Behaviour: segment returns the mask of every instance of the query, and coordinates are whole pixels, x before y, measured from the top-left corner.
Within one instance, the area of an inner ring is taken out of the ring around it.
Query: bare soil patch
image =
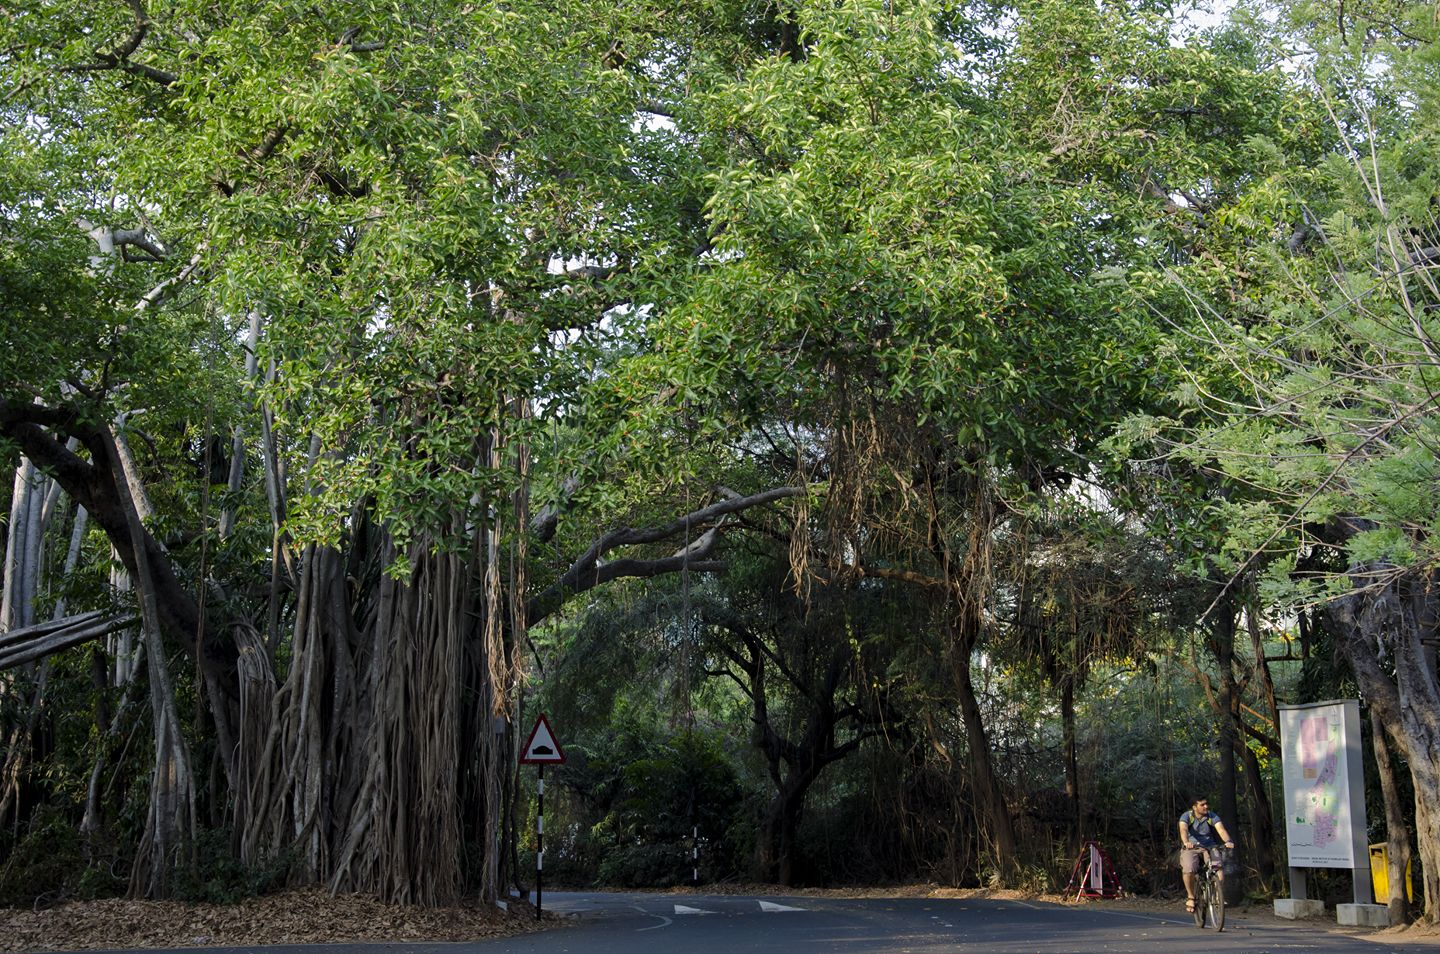
[[[537,925],[532,906],[511,902],[509,913],[474,906],[438,909],[385,905],[373,899],[351,895],[333,897],[321,888],[290,890],[230,905],[112,900],[67,903],[47,910],[0,909],[0,951],[70,951],[109,948],[158,948],[398,941],[466,941],[520,934],[559,923],[549,917]]]
[[[1423,944],[1432,948],[1440,948],[1440,924],[1415,923],[1410,925],[1402,925],[1388,928],[1371,935],[1370,939],[1379,942],[1397,944]]]

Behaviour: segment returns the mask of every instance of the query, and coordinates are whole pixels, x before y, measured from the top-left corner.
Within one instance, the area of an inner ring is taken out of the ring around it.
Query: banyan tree
[[[47,746],[53,654],[88,644],[96,709],[84,827],[92,835],[118,823],[115,779],[125,737],[147,725],[152,751],[131,891],[161,897],[195,856],[200,829],[224,830],[244,864],[284,863],[292,879],[414,904],[450,903],[473,891],[494,900],[514,885],[516,727],[524,706],[526,632],[577,594],[616,578],[710,568],[725,517],[796,493],[785,486],[739,492],[664,481],[617,510],[613,494],[644,461],[626,432],[643,413],[662,431],[676,392],[658,385],[651,400],[612,393],[604,367],[614,329],[645,319],[636,277],[683,269],[709,244],[675,138],[639,123],[669,90],[625,58],[650,56],[640,33],[622,50],[626,11],[597,16],[577,5],[320,4],[294,20],[279,5],[240,17],[203,4],[127,2],[42,11],[16,21],[0,163],[0,261],[6,349],[0,360],[0,435],[16,463],[6,555],[0,679],[27,714],[4,738],[4,821],[9,824],[45,793],[28,768]],[[535,445],[546,448],[547,470],[531,473]]]

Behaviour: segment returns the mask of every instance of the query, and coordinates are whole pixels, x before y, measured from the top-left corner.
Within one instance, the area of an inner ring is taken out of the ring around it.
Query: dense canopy
[[[1103,835],[1137,887],[1173,889],[1174,818],[1204,792],[1242,835],[1247,891],[1285,892],[1278,705],[1358,696],[1373,719],[1371,841],[1388,840],[1393,865],[1419,851],[1425,917],[1440,911],[1439,494],[1440,285],[1440,26],[1429,3],[1257,1],[1210,11],[1155,0],[574,2],[22,0],[0,22],[0,449],[8,468],[0,644],[0,902],[107,894],[228,898],[290,881],[410,903],[493,902],[529,885],[530,776],[515,764],[534,714],[546,709],[568,747],[548,865],[575,883],[656,885],[688,880],[702,847],[705,878],[1055,884],[1084,837]]]

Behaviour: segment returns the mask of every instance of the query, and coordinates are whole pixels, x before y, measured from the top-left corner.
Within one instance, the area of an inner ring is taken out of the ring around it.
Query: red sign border
[[[538,717],[526,742],[519,760],[519,764],[549,765],[566,763],[566,758],[563,749],[549,723],[545,714],[541,713]],[[529,752],[542,723],[546,729],[555,745],[558,758],[547,758],[537,759],[528,757]]]

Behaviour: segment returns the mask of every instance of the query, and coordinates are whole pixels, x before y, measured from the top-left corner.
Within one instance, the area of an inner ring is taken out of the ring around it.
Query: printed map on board
[[[1340,802],[1339,763],[1343,743],[1339,716],[1316,715],[1304,718],[1300,724],[1301,784],[1292,810],[1295,816],[1291,819],[1290,836],[1292,845],[1325,848],[1335,842],[1338,835]],[[1311,837],[1307,840],[1302,840],[1307,832]]]
[[[1358,704],[1353,699],[1279,707],[1287,849],[1291,867],[1351,868],[1364,863],[1365,811],[1363,785],[1358,779],[1360,740]]]

